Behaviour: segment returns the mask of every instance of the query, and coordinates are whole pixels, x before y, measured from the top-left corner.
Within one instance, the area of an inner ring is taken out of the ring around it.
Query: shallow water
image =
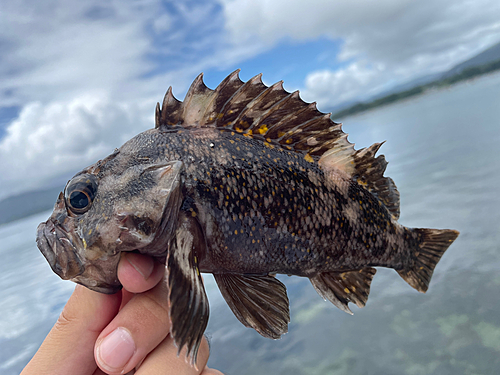
[[[462,233],[438,264],[429,291],[424,295],[413,290],[393,270],[379,269],[373,282],[369,301],[364,309],[353,308],[354,316],[347,315],[319,297],[306,279],[281,277],[287,286],[291,304],[291,322],[288,334],[276,341],[265,339],[240,324],[223,301],[211,277],[205,277],[211,306],[211,315],[208,332],[212,339],[212,355],[209,364],[229,374],[253,374],[257,373],[298,374],[485,374],[500,373],[500,272],[500,158],[497,151],[500,140],[500,74],[483,78],[353,117],[342,119],[350,140],[359,148],[375,142],[387,141],[380,151],[390,163],[386,174],[394,179],[401,194],[401,223],[407,226],[457,229]],[[49,211],[18,221],[0,226],[0,374],[18,374],[36,350],[59,314],[75,285],[58,279],[35,246],[35,227],[49,216]]]

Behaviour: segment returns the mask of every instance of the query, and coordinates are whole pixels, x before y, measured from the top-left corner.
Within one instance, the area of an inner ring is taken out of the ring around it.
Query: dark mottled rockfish
[[[308,277],[319,294],[347,313],[349,301],[360,307],[365,305],[376,266],[393,268],[416,290],[426,292],[436,263],[459,234],[453,230],[407,228],[399,224],[399,194],[393,181],[383,175],[387,163],[382,155],[375,157],[381,142],[356,151],[339,124],[300,99],[298,92],[287,93],[280,82],[268,87],[263,84],[259,75],[246,82],[240,80],[237,71],[229,75],[215,90],[207,89],[200,76],[193,82],[183,102],[175,100],[170,87],[161,106],[156,107],[156,128],[139,134],[109,156],[77,174],[59,196],[52,216],[38,227],[37,244],[55,272],[63,279],[70,279],[102,293],[116,293],[121,287],[116,273],[121,251],[134,251],[154,256],[166,263],[170,291],[172,335],[180,351],[184,346],[194,361],[209,315],[209,307],[200,272],[212,273],[226,301],[238,319],[264,336],[277,339],[288,330],[289,306],[285,286],[273,276],[278,273]]]

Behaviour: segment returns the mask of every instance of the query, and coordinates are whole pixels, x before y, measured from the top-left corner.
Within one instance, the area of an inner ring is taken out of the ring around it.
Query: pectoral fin
[[[224,298],[231,309],[240,322],[247,327],[254,328],[258,333],[267,338],[278,339],[283,334],[288,331],[288,324],[290,320],[289,311],[289,303],[284,284],[272,276],[253,276],[229,274],[214,274],[215,279]]]
[[[185,345],[187,349],[187,357],[191,356],[191,363],[195,364],[200,343],[208,322],[209,314],[209,304],[205,291],[202,278],[198,268],[198,255],[205,252],[205,241],[197,221],[193,218],[181,213],[178,227],[173,244],[169,251],[167,263],[168,278],[170,293],[169,297],[170,303],[170,315],[172,326],[171,331],[174,341],[178,348],[178,354]]]
[[[369,267],[358,270],[343,272],[328,272],[320,273],[310,279],[312,284],[320,296],[331,302],[340,309],[352,315],[352,311],[348,307],[348,302],[353,302],[359,307],[364,307],[368,298],[372,279],[376,272],[374,268]]]

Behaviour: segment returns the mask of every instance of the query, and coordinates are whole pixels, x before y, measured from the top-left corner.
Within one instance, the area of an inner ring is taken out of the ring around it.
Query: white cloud
[[[384,70],[384,66],[374,66],[369,64],[365,61],[359,61],[350,64],[344,68],[333,71],[328,70],[316,71],[307,75],[305,83],[305,89],[301,93],[302,98],[308,102],[316,101],[319,109],[328,108],[335,104],[341,103],[350,100],[355,97],[358,98],[372,94],[378,90],[385,84],[380,73]],[[367,86],[372,90],[366,91]]]
[[[326,102],[337,97],[347,100],[355,98],[362,92],[374,91],[385,82],[402,81],[427,73],[442,71],[486,48],[500,39],[500,2],[493,0],[462,1],[450,0],[397,1],[387,0],[374,1],[370,0],[310,0],[306,2],[299,0],[221,0],[227,20],[226,26],[235,41],[242,43],[254,39],[273,45],[283,39],[308,40],[321,36],[336,40],[342,40],[342,47],[337,59],[348,64],[337,72],[325,70],[311,73],[307,78],[305,96],[312,99],[320,97],[318,102]],[[329,102],[330,107],[340,102]]]
[[[46,179],[65,172],[76,172],[80,169],[93,163],[111,153],[114,149],[139,132],[152,127],[153,118],[150,103],[144,104],[116,103],[103,96],[95,95],[91,97],[80,97],[67,102],[54,102],[48,105],[43,105],[39,102],[30,103],[24,107],[18,118],[10,124],[5,137],[0,140],[0,160],[9,160],[0,164],[0,174],[3,180],[1,196],[11,192],[30,190],[39,187]]]
[[[132,80],[147,72],[152,67],[144,56],[153,49],[144,26],[155,18],[159,5],[157,1],[128,2],[111,1],[103,3],[97,0],[89,1],[7,1],[2,3],[0,40],[4,42],[5,46],[0,63],[0,76],[2,80],[0,94],[0,105],[21,105],[28,101],[35,100],[47,101],[65,99],[69,96],[78,95],[89,89],[115,89]],[[162,28],[168,28],[168,20],[164,19]]]

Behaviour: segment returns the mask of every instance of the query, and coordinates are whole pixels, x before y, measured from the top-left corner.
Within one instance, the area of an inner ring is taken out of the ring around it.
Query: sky
[[[212,89],[231,72],[240,67],[240,78],[245,81],[262,72],[266,85],[282,80],[287,91],[300,90],[301,97],[308,102],[317,101],[319,110],[326,111],[340,104],[362,99],[417,77],[444,71],[500,41],[500,2],[496,0],[349,0],[218,0],[196,1],[122,0],[1,0],[0,6],[0,198],[63,183],[80,169],[95,162],[135,135],[154,126],[154,109],[170,85],[177,99],[182,100],[190,84],[200,72],[204,72],[204,82]]]

